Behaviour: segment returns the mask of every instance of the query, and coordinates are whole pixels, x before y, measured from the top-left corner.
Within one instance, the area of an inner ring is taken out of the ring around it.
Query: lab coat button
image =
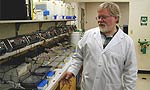
[[[96,77],[96,79],[99,79],[99,77]]]
[[[98,65],[98,67],[101,67],[101,65]]]

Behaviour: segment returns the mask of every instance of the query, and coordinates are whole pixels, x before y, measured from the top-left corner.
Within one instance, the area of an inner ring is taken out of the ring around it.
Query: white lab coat
[[[118,31],[106,47],[103,49],[102,41],[100,31],[98,27],[93,29],[86,31],[82,39],[78,42],[78,44],[76,52],[72,58],[73,58],[70,66],[68,70],[68,71],[73,73],[76,76],[81,66],[82,64],[83,66],[82,78],[81,85],[81,90],[135,90],[135,86],[137,77],[137,63],[135,50],[133,42],[131,38],[127,35],[120,29]],[[122,78],[122,74],[124,74],[123,80]],[[124,83],[124,88],[122,83],[122,82]]]

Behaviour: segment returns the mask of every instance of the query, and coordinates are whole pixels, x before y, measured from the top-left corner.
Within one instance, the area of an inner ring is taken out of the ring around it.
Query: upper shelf
[[[46,22],[44,23],[49,22],[61,22],[72,21],[76,21],[73,19],[65,19],[63,20],[0,20],[0,24],[4,24],[15,23],[39,23],[39,22],[43,23]]]

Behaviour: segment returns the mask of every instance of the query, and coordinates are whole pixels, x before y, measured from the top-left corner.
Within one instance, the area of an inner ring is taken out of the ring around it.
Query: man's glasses
[[[98,16],[97,15],[96,20],[98,20],[102,19],[103,20],[108,18],[109,17],[113,17],[111,16]]]

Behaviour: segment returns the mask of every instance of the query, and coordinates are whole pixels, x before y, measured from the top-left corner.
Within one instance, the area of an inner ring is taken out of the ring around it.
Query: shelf
[[[0,56],[0,61],[3,59],[7,58],[14,55],[18,54],[22,52],[30,49],[39,45],[45,44],[44,43],[45,41],[48,42],[52,40],[54,39],[53,38],[55,38],[57,38],[62,36],[69,35],[66,33],[64,34],[62,34],[58,36],[56,36],[52,38],[48,39],[47,38],[44,42],[44,40],[30,45],[26,46],[23,48],[10,52],[5,53],[4,55]]]
[[[59,21],[60,22],[67,24],[65,23],[68,21],[75,21],[75,19],[65,19],[63,20],[0,20],[0,24],[15,24],[15,29],[16,31],[15,32],[17,37],[19,35],[18,32],[21,24],[25,24],[34,23],[38,23],[39,25],[39,29],[40,31],[43,23],[51,22],[55,23],[55,26],[57,26]]]
[[[15,23],[13,24],[20,23],[40,23],[53,22],[61,22],[72,21],[76,21],[73,19],[66,19],[64,20],[0,20],[0,24],[6,24]]]
[[[42,24],[45,23],[54,23],[55,29],[58,26],[62,25],[66,25],[67,22],[72,21],[76,21],[73,19],[67,19],[63,20],[0,20],[0,24],[14,24],[15,26],[15,30],[16,30],[15,32],[17,37],[19,34],[18,32],[20,28],[21,31],[20,26],[20,25],[25,24],[30,24],[31,22],[31,24],[35,23],[39,24],[39,30],[41,30]],[[5,54],[0,56],[0,64],[2,60],[2,63],[5,59],[10,58],[11,60],[11,57],[16,55],[19,54],[19,55],[33,48],[38,46],[47,44],[47,42],[50,42],[54,40],[58,40],[55,38],[61,38],[65,36],[66,36],[70,35],[68,33],[64,33],[49,39],[45,39],[43,40],[30,45],[28,45],[20,49],[18,49],[14,51],[5,53]],[[71,62],[71,57],[69,58],[70,60],[66,63],[65,64],[62,69],[58,69],[54,70],[56,71],[54,78],[53,78],[50,80],[48,85],[46,89],[44,90],[53,90],[55,86],[59,83],[61,78],[62,78],[69,66]]]

